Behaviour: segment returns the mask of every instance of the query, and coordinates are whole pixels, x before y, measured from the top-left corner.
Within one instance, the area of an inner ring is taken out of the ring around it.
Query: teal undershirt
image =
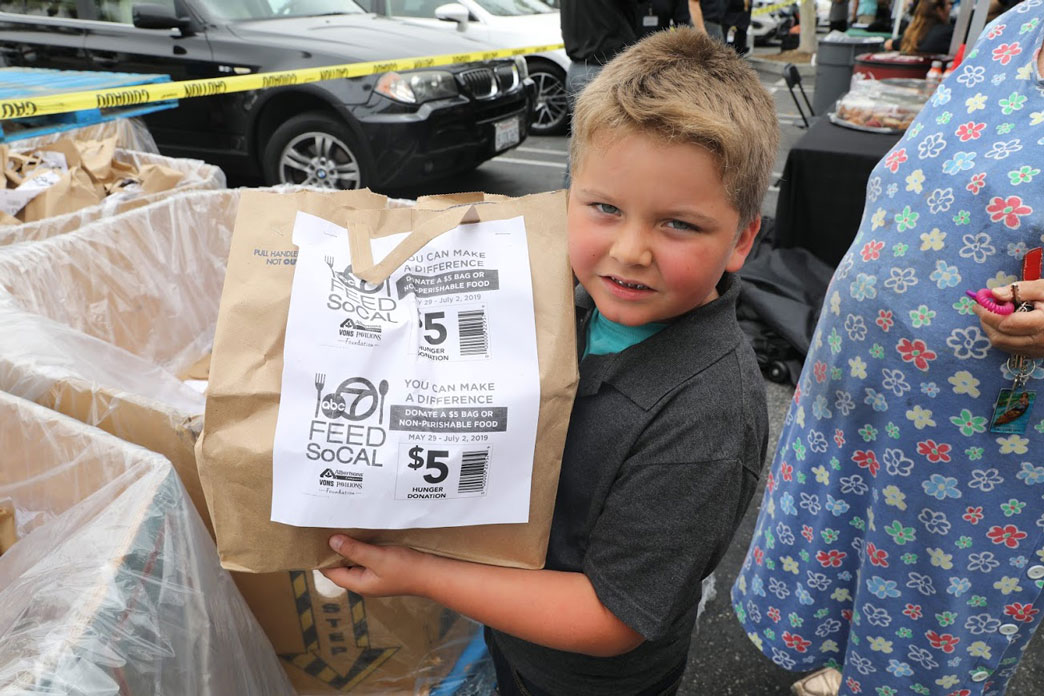
[[[588,355],[602,355],[620,352],[631,346],[639,343],[667,327],[667,323],[653,322],[638,326],[628,326],[611,321],[604,317],[596,308],[588,325],[586,347],[582,358]]]

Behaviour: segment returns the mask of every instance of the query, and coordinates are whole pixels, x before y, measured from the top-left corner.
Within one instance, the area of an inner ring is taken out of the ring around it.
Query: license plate
[[[494,149],[498,152],[509,147],[517,145],[520,141],[519,119],[514,117],[494,123],[495,139]]]

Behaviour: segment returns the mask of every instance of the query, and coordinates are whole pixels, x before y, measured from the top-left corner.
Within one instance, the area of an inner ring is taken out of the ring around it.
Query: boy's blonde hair
[[[608,63],[577,99],[573,120],[573,134],[570,154],[573,168],[582,166],[584,153],[598,135],[611,131],[623,131],[655,137],[669,143],[691,143],[705,148],[715,157],[726,193],[732,206],[739,212],[741,229],[760,214],[761,203],[768,187],[779,138],[775,105],[752,69],[728,47],[691,27],[657,32],[630,47]]]

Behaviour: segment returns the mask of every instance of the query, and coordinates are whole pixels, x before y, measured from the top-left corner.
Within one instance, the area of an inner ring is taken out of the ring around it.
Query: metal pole
[[[990,0],[975,0],[975,4],[970,28],[967,35],[966,42],[969,46],[975,42],[985,26],[989,8]],[[963,0],[963,2],[969,2],[972,0]]]
[[[965,38],[975,7],[973,0],[962,0],[959,6],[957,18],[948,54],[954,57],[959,46],[964,43]]]

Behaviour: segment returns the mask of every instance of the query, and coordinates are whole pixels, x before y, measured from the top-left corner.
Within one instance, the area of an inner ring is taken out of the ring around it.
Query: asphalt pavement
[[[791,693],[790,686],[802,674],[783,670],[764,657],[749,641],[732,612],[729,599],[731,585],[737,575],[754,529],[764,485],[764,471],[762,483],[734,538],[730,549],[715,572],[715,596],[708,601],[695,633],[680,693],[684,696],[785,696]],[[423,194],[478,191],[516,196],[561,188],[567,164],[568,136],[538,137],[530,136],[522,145],[464,175],[414,188],[384,192],[390,195],[412,198]],[[757,61],[763,85],[774,95],[781,132],[781,141],[773,172],[773,182],[780,177],[789,150],[803,133],[800,119],[783,80],[772,64]],[[1039,634],[1029,645],[1019,669],[1009,686],[1007,696],[1044,696],[1044,639]],[[770,427],[770,454],[778,439],[793,387],[766,381]],[[778,191],[774,184],[763,201],[762,214],[774,218]],[[802,82],[811,100],[815,89],[814,77],[805,77]]]

